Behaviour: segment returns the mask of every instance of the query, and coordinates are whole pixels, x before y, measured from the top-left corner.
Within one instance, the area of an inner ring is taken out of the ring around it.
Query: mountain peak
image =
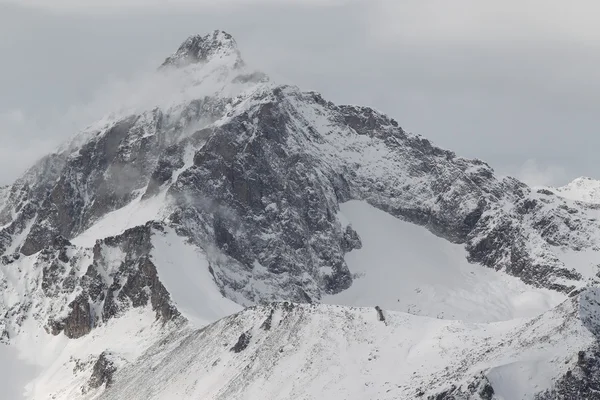
[[[211,33],[203,36],[198,34],[190,36],[183,42],[175,53],[167,58],[162,65],[162,67],[171,66],[181,67],[196,63],[205,63],[215,59],[232,59],[235,68],[244,64],[235,39],[228,33],[220,30],[216,30]]]
[[[555,188],[553,189],[562,197],[573,200],[591,203],[600,203],[600,181],[589,177],[583,176],[575,179],[566,185],[561,187]]]

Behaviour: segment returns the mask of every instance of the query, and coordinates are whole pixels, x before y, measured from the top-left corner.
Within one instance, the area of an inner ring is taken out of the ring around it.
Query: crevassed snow
[[[322,299],[327,303],[357,306],[379,306],[385,309],[394,310],[432,317],[479,322],[498,321],[524,317],[534,317],[560,303],[566,297],[553,291],[531,287],[516,278],[477,264],[470,264],[466,259],[466,252],[461,245],[454,244],[434,235],[422,227],[400,220],[362,201],[350,201],[341,205],[340,219],[351,224],[360,236],[363,247],[347,254],[345,258],[350,270],[355,276],[352,286],[339,294]]]
[[[184,238],[178,236],[172,228],[166,228],[164,233],[156,233],[152,239],[153,249],[151,255],[156,266],[159,278],[170,294],[178,310],[195,325],[200,327],[241,310],[241,306],[226,298],[220,293],[209,270],[209,263],[203,251],[197,247],[186,242]]]

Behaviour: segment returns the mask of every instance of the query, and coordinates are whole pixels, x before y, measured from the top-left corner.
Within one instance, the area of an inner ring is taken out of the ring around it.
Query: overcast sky
[[[83,126],[103,116],[108,98],[102,94],[117,82],[125,82],[159,65],[188,35],[222,29],[234,35],[246,61],[280,81],[296,84],[306,90],[318,90],[331,101],[372,106],[392,116],[407,130],[418,133],[464,156],[484,159],[500,173],[515,175],[532,184],[561,184],[583,175],[600,178],[600,136],[596,133],[600,112],[600,29],[597,22],[600,2],[588,0],[505,0],[501,2],[474,0],[219,0],[0,0],[0,167],[0,184],[9,183],[40,156],[50,151]],[[96,99],[103,98],[102,108]]]

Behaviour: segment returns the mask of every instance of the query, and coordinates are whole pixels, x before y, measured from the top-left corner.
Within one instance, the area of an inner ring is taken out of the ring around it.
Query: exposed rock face
[[[248,346],[252,337],[251,333],[249,332],[245,332],[241,334],[236,343],[230,350],[235,353],[238,353],[246,349]]]
[[[319,298],[324,293],[335,293],[349,286],[351,278],[343,259],[343,253],[359,246],[356,235],[340,230],[336,215],[339,203],[351,199],[362,199],[398,217],[420,225],[451,241],[466,244],[469,260],[510,273],[533,285],[569,292],[587,280],[597,280],[565,266],[557,254],[560,248],[570,248],[575,251],[596,246],[597,210],[593,205],[568,203],[562,199],[532,192],[527,186],[511,178],[496,179],[491,168],[481,161],[461,159],[450,152],[434,147],[426,140],[403,131],[396,122],[372,110],[360,107],[336,106],[311,93],[302,93],[292,87],[276,87],[262,92],[248,108],[240,111],[218,127],[208,128],[208,142],[195,154],[193,166],[180,174],[170,193],[178,202],[178,208],[170,218],[184,233],[202,243],[213,243],[229,260],[215,260],[217,283],[236,292],[247,286],[249,279],[239,279],[240,273],[250,275],[257,264],[272,274],[291,277],[284,284],[286,295],[298,301]],[[306,271],[315,284],[297,281]],[[378,155],[369,158],[364,154],[373,147]],[[328,267],[331,272],[323,274],[313,267]],[[280,291],[282,283],[280,277],[273,293]],[[256,301],[255,294],[245,293],[249,299]],[[268,301],[283,297],[280,292]]]
[[[94,364],[92,369],[92,373],[88,382],[88,388],[83,388],[84,392],[90,389],[96,389],[102,386],[108,387],[112,384],[114,375],[117,370],[117,368],[112,358],[113,358],[112,354],[106,352],[102,352]]]
[[[339,203],[360,199],[403,220],[422,226],[436,235],[465,246],[469,260],[513,275],[530,284],[570,294],[569,300],[551,312],[494,336],[485,332],[469,337],[471,326],[440,325],[440,348],[446,335],[455,335],[455,356],[449,357],[447,367],[434,373],[420,371],[407,387],[380,380],[376,398],[407,398],[493,400],[496,394],[487,370],[508,355],[519,361],[522,349],[536,353],[570,340],[554,385],[537,394],[538,399],[598,398],[600,296],[584,287],[600,282],[596,270],[566,263],[569,255],[600,252],[600,205],[566,199],[547,189],[533,190],[515,179],[498,177],[487,163],[460,157],[402,129],[396,121],[368,107],[334,105],[316,93],[270,82],[265,74],[247,68],[231,35],[219,31],[208,35],[190,37],[160,68],[158,74],[178,74],[177,100],[118,116],[41,160],[13,185],[0,188],[0,340],[9,342],[31,318],[53,334],[81,340],[95,328],[136,308],[151,308],[160,322],[179,321],[181,316],[159,276],[153,255],[152,234],[174,230],[205,253],[209,272],[223,295],[244,305],[283,300],[315,304],[324,296],[350,288],[354,280],[343,257],[362,246],[360,235],[340,219]],[[175,338],[158,342],[142,361],[123,374],[141,383],[138,367],[158,381],[179,368],[182,359],[201,368],[218,365],[225,356],[238,364],[219,396],[234,399],[245,383],[266,382],[263,369],[254,368],[257,357],[267,369],[308,342],[311,350],[303,356],[310,363],[300,369],[304,374],[316,363],[333,360],[351,344],[356,347],[360,367],[381,362],[379,339],[403,357],[406,353],[389,330],[404,332],[406,321],[418,325],[417,317],[376,309],[377,322],[370,307],[367,312],[349,308],[284,302],[252,308],[193,333],[170,331]],[[78,370],[92,369],[82,393],[118,384],[118,358],[108,351],[87,359]],[[464,338],[482,339],[477,348],[461,349]],[[109,396],[138,391],[127,382]],[[316,357],[333,345],[339,347],[324,360]],[[161,386],[151,382],[142,392],[149,396]],[[174,357],[152,359],[172,352]],[[486,366],[472,371],[475,362]],[[352,342],[359,333],[362,341]]]
[[[378,306],[375,307],[378,316],[378,320],[382,322],[385,322],[385,317],[383,313],[383,310]]]
[[[349,224],[345,230],[343,235],[342,248],[346,253],[354,249],[358,249],[362,248],[362,243],[358,234]]]
[[[150,304],[155,311],[157,319],[168,320],[180,315],[170,301],[170,295],[158,278],[156,268],[149,256],[152,249],[151,238],[153,229],[162,230],[161,226],[156,223],[149,223],[144,226],[130,229],[120,236],[106,238],[103,242],[97,244],[94,248],[95,261],[98,266],[109,264],[114,261],[114,255],[113,251],[117,251],[121,254],[117,259],[120,264],[114,274],[113,282],[104,293],[97,294],[94,285],[95,272],[90,273],[90,288],[94,288],[91,298],[97,301],[104,297],[102,313],[103,320],[110,319],[131,306],[135,308]]]
[[[289,283],[282,282],[285,286],[272,289],[282,293],[269,301],[284,297],[283,292],[291,293],[292,299],[320,298],[319,288],[303,287],[300,277],[306,270],[327,293],[335,293],[348,287],[352,281],[343,257],[349,243],[336,219],[338,194],[331,180],[343,182],[339,174],[329,171],[326,176],[313,168],[317,161],[309,153],[289,151],[285,125],[290,122],[289,117],[273,100],[260,106],[255,112],[260,115],[257,119],[259,126],[248,127],[246,122],[254,118],[254,114],[244,114],[220,128],[213,129],[206,144],[194,156],[194,166],[183,172],[169,191],[177,201],[178,208],[171,218],[188,235],[201,242],[214,243],[230,261],[216,273],[225,286],[238,287],[246,283],[233,281],[230,275],[239,275],[239,271],[252,271],[257,265],[271,274],[289,277]],[[332,275],[320,276],[319,266],[332,268]]]
[[[160,223],[148,223],[148,224],[127,230],[123,234],[99,240],[93,249],[80,249],[61,237],[57,238],[52,245],[36,255],[30,256],[34,261],[34,270],[25,272],[33,285],[29,287],[21,300],[8,309],[2,324],[6,336],[10,337],[12,332],[18,332],[25,316],[30,314],[46,326],[48,331],[55,335],[63,332],[67,337],[75,339],[87,334],[96,326],[112,318],[117,317],[130,308],[149,306],[155,311],[157,319],[165,322],[179,317],[179,313],[171,302],[170,295],[158,278],[156,268],[150,257],[152,248],[151,237],[154,231],[162,231]],[[37,293],[35,282],[41,281],[41,293]],[[10,259],[9,264],[17,261]]]
[[[78,338],[90,332],[92,328],[92,315],[90,305],[86,298],[80,295],[74,301],[69,304],[70,311],[68,317],[62,321],[63,328],[65,335],[70,338]]]

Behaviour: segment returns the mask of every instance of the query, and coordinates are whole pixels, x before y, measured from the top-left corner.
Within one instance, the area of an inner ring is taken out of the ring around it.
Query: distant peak
[[[583,176],[575,179],[566,185],[558,188],[552,188],[559,196],[573,200],[600,204],[600,181],[593,178]]]
[[[572,181],[573,182],[577,182],[596,181],[596,179],[590,177],[584,176],[577,178]]]
[[[569,183],[565,186],[563,187],[571,187],[575,186],[579,187],[586,186],[584,187],[600,186],[600,181],[592,178],[590,177],[583,176],[575,179]]]
[[[161,67],[172,66],[180,67],[195,63],[205,63],[214,59],[231,59],[236,68],[244,64],[235,40],[231,35],[226,32],[220,30],[216,30],[211,33],[206,35],[193,35],[186,39],[180,46],[176,52],[165,60]]]

